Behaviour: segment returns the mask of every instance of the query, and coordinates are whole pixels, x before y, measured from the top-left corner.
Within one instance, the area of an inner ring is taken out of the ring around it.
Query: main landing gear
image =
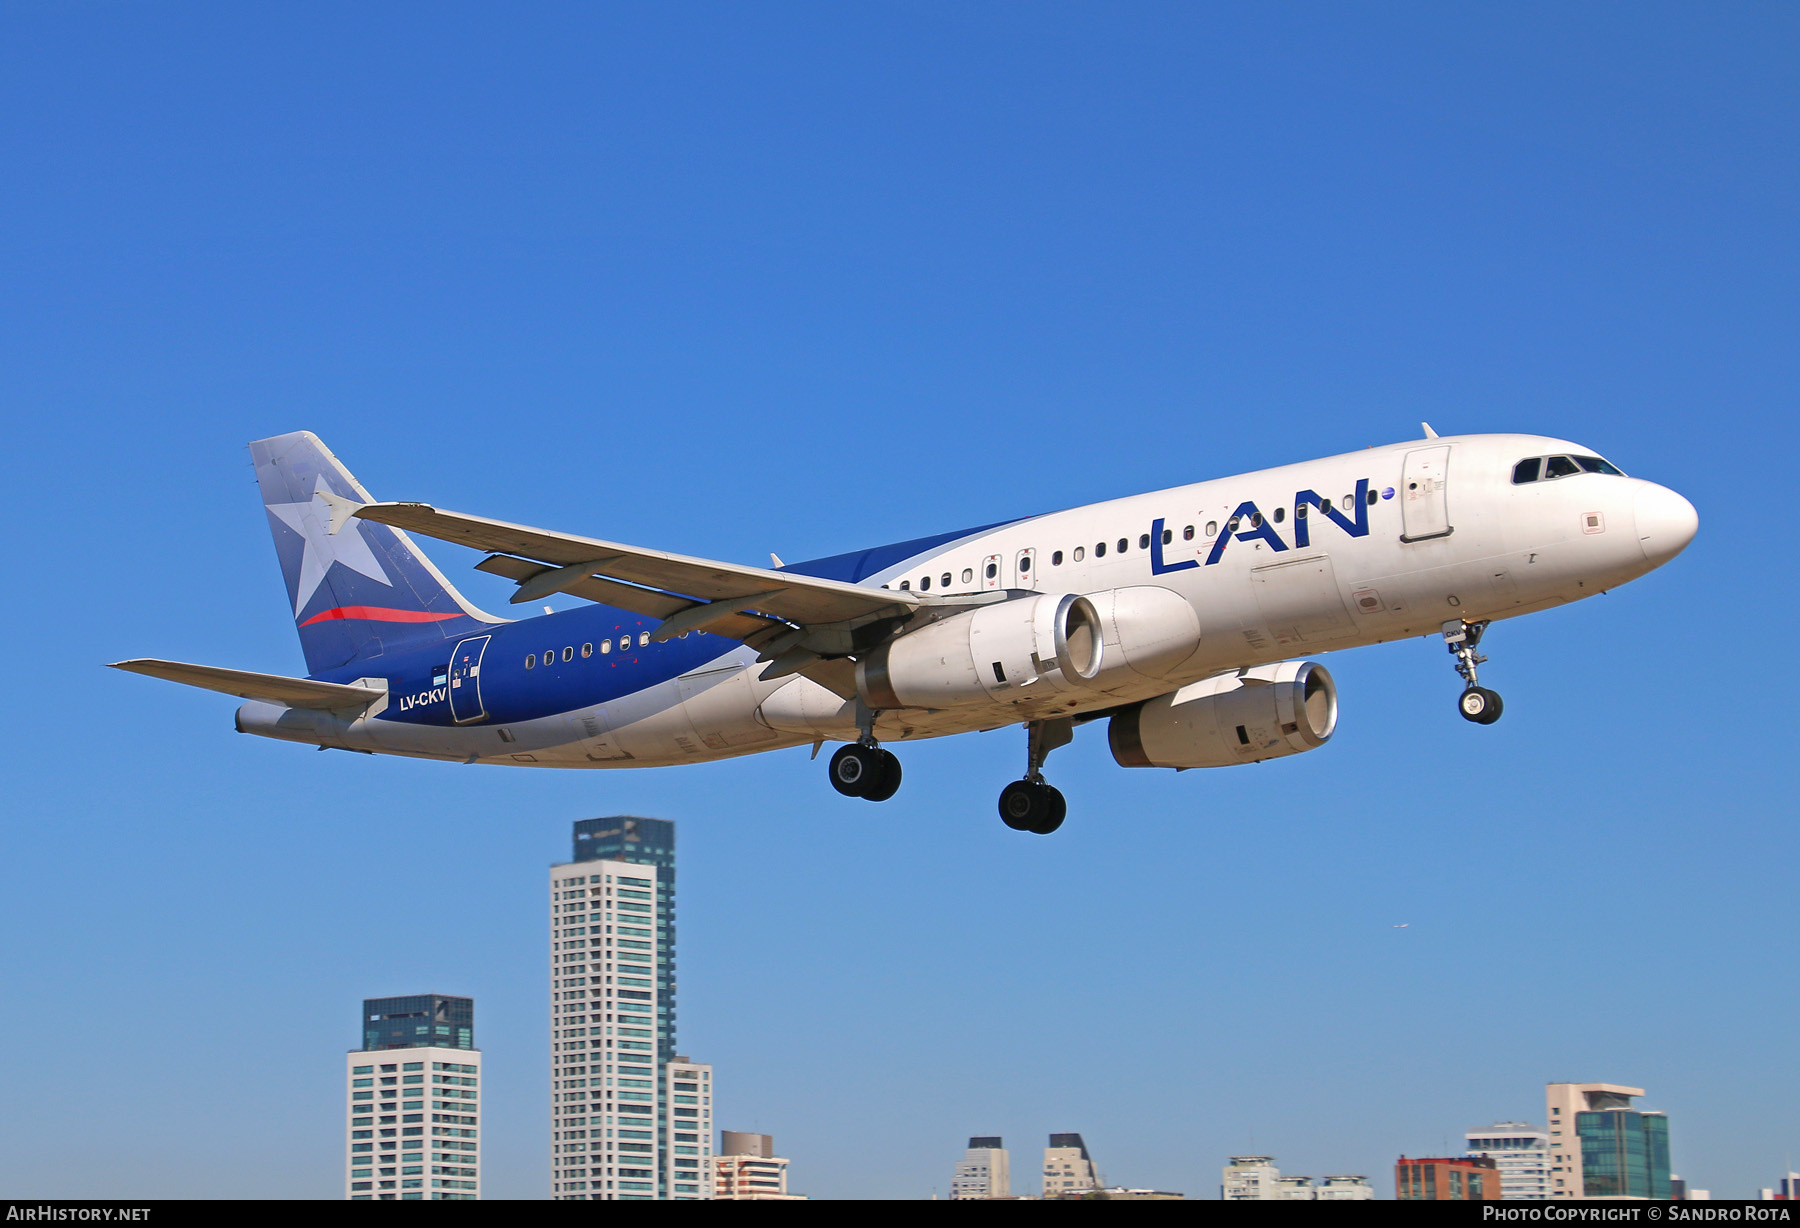
[[[1500,719],[1504,705],[1498,693],[1477,685],[1477,666],[1488,661],[1487,657],[1475,651],[1489,623],[1485,620],[1472,622],[1456,619],[1443,624],[1442,633],[1448,649],[1456,659],[1455,668],[1466,684],[1458,702],[1459,711],[1466,720],[1483,725],[1489,725]]]
[[[1002,791],[999,800],[999,813],[1004,823],[1011,829],[1047,835],[1057,830],[1066,818],[1066,802],[1061,792],[1044,781],[1041,770],[1044,760],[1051,751],[1071,741],[1073,721],[1065,719],[1028,722],[1028,770],[1025,778],[1011,783]]]
[[[833,786],[840,794],[878,802],[891,798],[900,786],[902,775],[900,760],[890,752],[882,749],[870,739],[845,745],[835,752],[829,763],[829,775]]]

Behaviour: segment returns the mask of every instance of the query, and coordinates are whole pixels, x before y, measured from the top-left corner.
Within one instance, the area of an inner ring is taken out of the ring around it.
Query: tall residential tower
[[[711,1198],[712,1069],[675,1053],[675,839],[673,822],[617,815],[575,823],[573,862],[552,867],[550,876],[552,1121],[551,1125],[552,1197],[558,1199],[627,1200]]]
[[[346,1054],[347,1109],[346,1197],[352,1200],[437,1200],[474,1199],[480,1196],[479,1104],[481,1053],[473,1047],[473,999],[432,994],[363,1000],[362,1047]]]

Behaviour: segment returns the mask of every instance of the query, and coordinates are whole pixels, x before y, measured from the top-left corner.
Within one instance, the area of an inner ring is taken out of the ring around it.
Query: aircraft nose
[[[1654,566],[1659,566],[1673,558],[1687,546],[1697,532],[1698,518],[1696,510],[1688,500],[1676,492],[1658,485],[1646,484],[1635,495],[1634,515],[1640,546],[1647,561]]]

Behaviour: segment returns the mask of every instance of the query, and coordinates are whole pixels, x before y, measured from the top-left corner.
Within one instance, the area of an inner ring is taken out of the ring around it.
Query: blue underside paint
[[[591,605],[495,626],[470,619],[458,624],[459,637],[434,636],[397,646],[368,641],[375,651],[313,676],[326,681],[347,682],[366,677],[386,677],[390,700],[379,720],[435,726],[453,725],[447,685],[439,681],[461,636],[489,636],[480,672],[480,699],[487,715],[479,726],[536,719],[605,704],[674,680],[730,652],[739,642],[702,632],[640,647],[641,635],[656,630],[658,619],[611,607]],[[854,583],[960,539],[998,527],[990,525],[791,564],[782,570],[799,574]],[[603,640],[614,645],[608,654],[598,651]],[[563,661],[564,648],[572,649],[572,660]],[[583,645],[593,646],[591,656],[582,656]]]

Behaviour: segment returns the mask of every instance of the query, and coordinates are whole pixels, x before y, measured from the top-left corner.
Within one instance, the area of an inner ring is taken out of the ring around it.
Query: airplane
[[[305,679],[145,658],[113,667],[238,696],[237,731],[327,748],[475,763],[567,768],[622,768],[679,764],[840,741],[827,772],[838,793],[877,802],[894,796],[903,774],[889,743],[1014,726],[1026,729],[1026,772],[1000,793],[1000,818],[1012,829],[1048,835],[1064,822],[1066,800],[1043,776],[1044,760],[1082,725],[1103,719],[1119,766],[1185,769],[1258,762],[1314,750],[1331,739],[1338,720],[1337,685],[1313,655],[1413,636],[1441,636],[1463,681],[1458,712],[1483,726],[1501,717],[1501,696],[1478,683],[1479,645],[1491,624],[1603,593],[1669,562],[1694,538],[1698,513],[1678,492],[1626,474],[1583,444],[1523,433],[1440,436],[1424,423],[1425,438],[787,565],[764,568],[673,554],[403,502],[377,502],[313,433],[300,431],[249,445],[308,670]],[[566,594],[587,605],[510,621],[473,607],[411,540],[415,534],[486,552],[476,569],[515,582],[514,605]]]

